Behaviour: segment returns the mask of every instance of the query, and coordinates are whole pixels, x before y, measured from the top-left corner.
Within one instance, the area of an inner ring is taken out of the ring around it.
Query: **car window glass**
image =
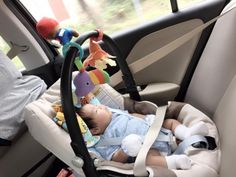
[[[19,56],[18,58],[17,56],[13,58],[12,61],[14,63],[18,70],[22,71],[25,70],[25,67],[19,58]],[[10,49],[9,45],[6,43],[4,39],[0,36],[0,47],[1,51],[3,51],[6,55],[7,53]]]
[[[196,5],[196,4],[207,0],[178,0],[178,5],[179,9],[183,9]]]
[[[70,27],[75,29],[82,33],[86,31],[90,31],[98,28],[102,29],[105,33],[109,34],[113,33],[117,31],[128,29],[155,19],[156,18],[172,12],[170,2],[167,0],[126,0],[122,1],[112,0],[98,0],[100,1],[92,0],[87,1],[85,0],[72,0],[68,1],[64,0],[20,0],[37,21],[41,19],[44,16],[50,17],[54,18],[61,23],[62,26]]]
[[[172,13],[171,7],[170,0],[125,0],[121,1],[115,0],[88,0],[90,1],[82,0],[39,0],[20,0],[23,5],[24,5],[37,21],[45,16],[55,18],[62,26],[67,27],[73,28],[82,33],[96,29],[101,29],[107,34],[111,34],[118,31],[128,29],[140,25],[164,15]],[[204,0],[177,0],[178,4],[180,8],[184,8]]]

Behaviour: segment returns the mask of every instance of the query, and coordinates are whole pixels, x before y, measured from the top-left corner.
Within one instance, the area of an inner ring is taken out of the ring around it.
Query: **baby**
[[[154,115],[130,114],[126,111],[124,111],[107,107],[103,105],[97,105],[87,104],[78,110],[79,115],[83,118],[90,130],[93,135],[100,135],[101,140],[103,139],[121,137],[125,137],[131,134],[136,134],[141,136],[145,136],[147,132],[155,117]],[[166,167],[170,169],[189,169],[191,166],[191,160],[185,155],[171,155],[171,148],[168,142],[162,142],[156,140],[149,151],[146,160],[146,164],[152,166],[154,165],[159,166]],[[163,129],[167,129],[171,131],[179,140],[183,140],[193,135],[203,135],[203,136],[208,134],[208,129],[204,123],[200,122],[191,127],[187,127],[183,125],[178,121],[174,119],[166,119],[164,121],[162,130],[160,132],[161,134]],[[97,152],[106,160],[111,160],[124,163],[128,161],[130,155],[122,144],[123,140],[121,145],[114,145],[99,147],[94,147]]]

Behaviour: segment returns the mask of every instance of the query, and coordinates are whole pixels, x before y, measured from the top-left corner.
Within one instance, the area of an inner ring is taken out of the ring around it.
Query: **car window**
[[[19,0],[23,4],[38,22],[44,16],[55,18],[62,26],[69,27],[75,29],[81,33],[86,31],[90,31],[96,29],[101,29],[107,34],[111,34],[118,31],[128,29],[140,25],[164,15],[172,13],[172,10],[170,0],[125,0],[121,1],[115,0],[88,0],[90,1],[82,0],[39,0]],[[190,5],[204,0],[178,0],[181,7],[186,7]]]
[[[183,9],[196,5],[198,3],[202,2],[203,1],[207,1],[205,0],[178,0],[178,5],[179,9]]]
[[[10,47],[0,35],[0,47],[1,51],[3,51],[6,55],[10,49]],[[17,56],[13,58],[12,61],[16,66],[18,70],[22,71],[25,70],[25,67],[21,61],[19,57],[17,57]]]

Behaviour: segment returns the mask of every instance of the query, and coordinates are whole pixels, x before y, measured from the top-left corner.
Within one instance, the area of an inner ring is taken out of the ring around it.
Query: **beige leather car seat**
[[[206,113],[211,116],[213,115],[216,109],[218,104],[236,73],[236,56],[235,58],[236,50],[236,28],[235,24],[236,16],[236,8],[235,8],[227,14],[220,18],[216,23],[203,53],[198,64],[188,90],[185,101],[190,103]],[[230,3],[232,5],[236,5],[236,1],[235,0]]]
[[[222,153],[221,159],[222,163],[220,169],[220,177],[234,177],[236,173],[235,163],[236,165],[236,141],[234,135],[236,135],[236,131],[235,127],[236,123],[236,107],[235,109],[236,101],[236,22],[236,8],[229,13],[224,16],[217,21],[197,67],[186,95],[185,102],[189,103],[203,111],[211,117],[212,117],[217,126],[219,131]],[[231,4],[236,6],[236,1],[232,1]]]

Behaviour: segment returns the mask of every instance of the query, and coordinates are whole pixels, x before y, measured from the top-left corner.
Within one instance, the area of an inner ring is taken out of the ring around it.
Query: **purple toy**
[[[90,78],[89,74],[87,74],[89,73],[85,71],[81,72],[81,70],[76,76],[73,81],[74,84],[76,88],[75,92],[76,96],[80,98],[86,95],[93,90],[95,86],[91,79]]]

